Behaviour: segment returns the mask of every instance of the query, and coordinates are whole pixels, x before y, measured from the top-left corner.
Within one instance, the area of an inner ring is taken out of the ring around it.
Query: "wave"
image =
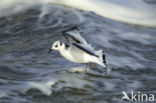
[[[57,72],[59,71],[57,71],[53,74],[48,74],[48,76],[37,77],[35,81],[25,81],[22,84],[18,82],[19,83],[14,83],[11,88],[2,90],[0,88],[0,98],[9,97],[13,89],[14,90],[20,92],[22,94],[26,94],[33,89],[36,90],[37,90],[44,94],[48,96],[52,94],[54,91],[58,91],[64,88],[65,87],[70,88],[83,89],[87,89],[86,85],[87,86],[94,86],[93,83],[90,82],[86,80],[84,80],[85,76],[83,73],[84,67],[73,67],[75,68],[71,68],[71,70],[67,71],[65,70]],[[79,75],[81,74],[75,72],[75,71],[82,72],[82,75]],[[3,88],[8,88],[9,84],[8,86],[6,86]],[[91,71],[90,68],[89,71]],[[42,79],[42,80],[40,79],[41,77]],[[93,74],[93,71],[92,72]]]
[[[113,0],[2,0],[0,2],[0,17],[2,17],[7,16],[12,14],[17,13],[24,10],[35,6],[36,5],[43,5],[51,3],[53,4],[62,5],[70,7],[75,8],[82,10],[95,12],[97,14],[101,16],[119,21],[127,23],[135,24],[140,25],[156,27],[156,12],[153,7],[140,0],[117,0],[119,1]]]

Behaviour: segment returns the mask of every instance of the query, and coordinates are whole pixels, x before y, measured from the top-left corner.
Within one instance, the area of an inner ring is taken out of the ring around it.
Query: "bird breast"
[[[61,55],[64,57],[68,60],[72,62],[81,63],[85,63],[92,62],[93,59],[92,56],[91,56],[84,52],[78,49],[72,48],[67,49],[69,50],[60,51]]]

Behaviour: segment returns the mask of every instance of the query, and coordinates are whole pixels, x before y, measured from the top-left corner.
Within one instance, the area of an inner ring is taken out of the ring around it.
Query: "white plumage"
[[[87,68],[90,63],[95,63],[100,65],[107,69],[107,72],[110,72],[110,70],[106,65],[105,57],[104,52],[105,51],[101,50],[95,51],[93,47],[92,48],[91,44],[88,44],[86,40],[83,38],[82,37],[79,32],[77,28],[78,27],[73,27],[67,30],[63,31],[63,35],[64,35],[68,42],[68,44],[64,43],[60,41],[55,41],[52,45],[52,47],[49,52],[53,51],[51,50],[56,50],[60,52],[60,54],[68,60],[72,62],[81,63],[88,63],[86,68],[85,70],[87,73]]]

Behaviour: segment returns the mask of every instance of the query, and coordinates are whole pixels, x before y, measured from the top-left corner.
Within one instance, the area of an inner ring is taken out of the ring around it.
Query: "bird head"
[[[62,42],[60,41],[55,41],[52,45],[51,50],[50,48],[49,53],[53,50],[57,50],[58,51],[62,49],[63,49],[64,46]]]

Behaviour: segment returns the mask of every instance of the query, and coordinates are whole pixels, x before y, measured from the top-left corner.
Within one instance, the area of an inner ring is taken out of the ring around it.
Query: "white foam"
[[[155,8],[154,8],[151,6],[140,0],[117,0],[119,1],[113,0],[1,0],[0,3],[0,16],[5,16],[27,9],[36,5],[41,5],[45,6],[45,4],[50,3],[58,4],[59,5],[63,5],[75,8],[82,10],[95,12],[95,13],[104,17],[109,18],[120,21],[128,23],[141,25],[148,26],[156,26],[156,13]],[[40,17],[43,17],[47,12],[47,8],[45,7],[43,7],[42,11],[43,11]],[[80,20],[82,20],[83,22],[83,20],[79,15]]]
[[[88,67],[87,69],[87,73],[94,75],[103,76],[107,75],[106,74],[104,70],[103,71],[104,68],[97,68],[99,67],[95,68],[92,68],[92,69]],[[87,67],[83,66],[85,67],[73,67],[68,70],[71,72],[78,72],[86,74],[85,73],[85,68]],[[99,73],[96,69],[100,70],[100,71]],[[98,66],[98,64],[94,64],[97,66]],[[107,69],[105,69],[105,70],[106,70]]]
[[[74,72],[84,72],[85,68],[86,67],[74,67],[69,69],[71,70],[69,71]],[[90,71],[89,67],[88,70],[89,71]]]
[[[51,86],[55,84],[56,83],[52,80],[45,82],[28,82],[27,84],[27,88],[25,88],[26,91],[33,88],[36,89],[40,90],[43,94],[50,95],[52,93]]]
[[[45,15],[49,13],[49,9],[50,9],[48,5],[44,4],[41,8],[41,12],[39,16],[39,20],[42,19]]]
[[[64,87],[68,87],[82,89],[80,88],[84,88],[85,85],[91,85],[91,83],[86,80],[84,80],[83,75],[69,74],[71,75],[67,74],[65,74],[61,76],[61,80],[66,82],[61,85]]]
[[[57,91],[65,87],[76,88],[78,89],[85,88],[85,85],[92,85],[91,83],[86,80],[85,81],[82,74],[79,74],[71,73],[60,71],[62,72],[58,72],[60,73],[56,75],[54,73],[50,78],[49,76],[44,78],[43,77],[41,81],[32,81],[26,82],[26,85],[25,83],[22,89],[21,87],[21,93],[25,94],[28,90],[32,89],[36,89],[40,91],[41,92],[46,95],[50,95],[53,91]]]
[[[78,0],[74,0],[74,3],[73,0],[54,0],[51,2],[58,4],[59,4],[76,8],[83,10],[90,11],[92,11],[104,17],[105,17],[117,20],[124,22],[135,24],[143,25],[148,26],[156,26],[156,13],[153,8],[143,2],[144,1],[138,0],[117,0],[119,1],[113,0]]]

